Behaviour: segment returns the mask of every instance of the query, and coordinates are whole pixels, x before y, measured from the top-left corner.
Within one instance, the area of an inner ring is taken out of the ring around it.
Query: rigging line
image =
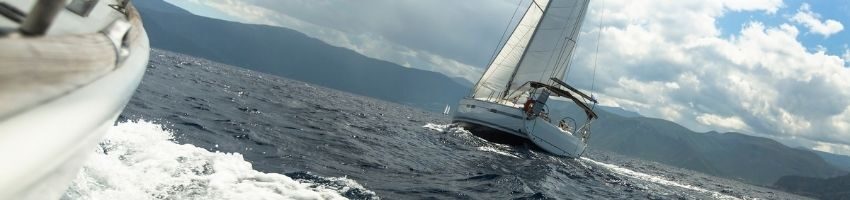
[[[567,70],[570,66],[572,55],[575,47],[577,43],[574,38],[569,37],[577,34],[574,33],[581,27],[580,23],[581,19],[578,19],[573,22],[571,33],[570,31],[568,34],[566,30],[567,26],[564,27],[564,34],[567,34],[564,37],[565,40],[557,61],[555,67],[556,65],[556,70],[553,70],[550,77],[554,77],[558,74],[564,75],[563,71]],[[574,49],[570,49],[568,55],[565,55],[565,53],[569,47],[570,43],[568,42],[572,42],[573,48]],[[581,8],[579,4],[572,7],[575,8]],[[581,16],[585,13],[581,12],[578,16]],[[563,67],[557,67],[563,64]],[[558,78],[564,78],[563,76]],[[563,57],[566,56],[566,59]]]
[[[486,80],[492,77],[492,74],[489,75],[491,76],[484,77],[483,76],[479,82],[480,83],[482,83],[481,80],[487,81]],[[529,33],[534,31],[532,30],[528,30],[523,33],[522,37],[526,37],[528,34]],[[510,53],[515,54],[513,50],[517,48],[516,44],[514,47],[513,45],[508,53]],[[524,56],[524,53],[520,55],[520,61],[517,62],[517,67],[516,65],[517,69],[519,66],[518,66],[521,60],[522,60],[522,56]],[[500,67],[502,62],[506,62],[503,60],[496,65],[490,67]],[[505,87],[507,87],[503,93],[509,91],[507,90],[511,87],[507,86]],[[510,85],[511,80],[508,80],[508,85]],[[526,49],[528,48],[526,47],[522,47]],[[476,90],[477,93],[477,87],[475,90]],[[496,64],[495,62],[492,64]],[[485,71],[485,75],[487,75],[486,73]],[[502,49],[503,51],[505,50],[503,49]],[[504,98],[504,96],[501,97]]]
[[[564,25],[561,29],[561,33],[557,43],[553,45],[552,51],[549,57],[549,60],[546,65],[546,70],[543,72],[549,71],[549,66],[553,67],[553,69],[549,75],[549,77],[555,77],[560,68],[559,66],[563,63],[562,61],[563,55],[565,51],[569,44],[567,43],[570,41],[569,34],[567,31],[568,25]],[[555,59],[555,50],[558,46],[558,44],[562,44],[557,54],[556,60],[554,65],[550,65],[554,57]],[[542,72],[539,79],[542,83],[545,78],[546,74]],[[564,7],[554,7],[549,9],[558,8],[571,8],[566,6]],[[568,16],[567,19],[568,19],[572,16]],[[551,84],[551,80],[550,81]]]
[[[577,42],[575,37],[578,37],[579,34],[587,11],[588,5],[590,2],[589,0],[584,2],[584,4],[580,12],[579,17],[575,22],[576,22],[574,26],[572,32],[573,30],[572,35],[574,35],[573,42],[573,48],[576,48],[578,43]],[[568,77],[572,67],[571,66],[575,58],[573,56],[575,53],[574,49],[569,52],[569,56],[565,59],[566,65],[564,69],[565,72],[562,73],[564,77],[563,77],[565,81],[568,80]]]
[[[557,71],[557,67],[560,62],[561,54],[563,54],[563,51],[565,47],[565,45],[558,45],[566,43],[566,37],[562,37],[565,39],[564,40],[560,39],[561,37],[559,37],[558,42],[554,43],[552,49],[548,52],[545,53],[549,53],[549,57],[545,65],[546,68],[542,71],[544,72],[549,71],[549,67],[553,67],[552,73],[549,74],[549,77],[554,77],[554,72]],[[547,75],[546,73],[541,73],[539,79],[538,77],[538,81],[543,82],[545,79]],[[558,46],[561,46],[560,51],[558,51],[558,55],[557,59],[555,56],[556,54],[556,49],[559,49]],[[561,35],[563,35],[566,29],[565,25],[563,29],[562,27],[562,31]],[[553,66],[552,62],[554,58],[555,59],[555,63]],[[561,42],[564,41],[563,43]]]
[[[512,24],[521,5],[524,0],[519,0],[516,7],[514,12],[507,25],[502,35],[496,48],[494,49],[492,54],[490,60],[493,61],[497,55],[499,49],[504,45],[506,45],[501,43],[506,43],[505,37],[507,34]]]
[[[490,60],[486,67],[485,72],[473,88],[471,96],[475,96],[477,92],[479,87],[484,81],[488,80],[490,76],[487,76],[487,72],[494,63],[497,56],[501,49],[502,49],[506,46],[509,39],[505,41],[505,37],[513,22],[519,9],[524,1],[525,0],[519,0],[516,7],[514,12],[505,29],[502,36],[499,41],[499,43],[494,50]],[[524,13],[523,16],[517,24],[517,28],[525,17]],[[515,33],[511,32],[512,36]],[[504,44],[502,44],[503,42],[504,40]]]
[[[572,68],[571,65],[570,65],[575,58],[572,55],[573,52],[570,52],[570,57],[567,58],[568,65],[565,67],[564,80],[564,81],[568,81],[569,80],[569,76]],[[588,4],[591,2],[588,0],[589,1],[585,1],[585,4],[583,9],[581,9],[580,18],[576,21],[581,22],[584,20],[586,12],[588,11]],[[578,24],[574,29],[573,31],[580,31],[581,27],[583,23],[578,23]],[[577,41],[574,40],[574,45],[578,46],[577,45]]]
[[[577,45],[576,37],[578,36],[577,32],[581,29],[581,21],[583,20],[584,10],[582,5],[575,5],[575,8],[579,8],[580,12],[577,17],[573,22],[572,26],[572,30],[568,33],[566,42],[572,42],[572,44],[568,43],[565,43],[565,52],[567,47],[568,49],[570,44],[572,46],[567,55],[562,52],[562,56],[567,56],[566,58],[562,58],[564,67],[562,70],[567,70],[570,66],[572,55]],[[559,73],[563,76],[563,72]]]
[[[508,94],[511,89],[513,81],[517,74],[524,60],[531,44],[533,43],[535,38],[538,34],[532,33],[531,37],[526,45],[526,47],[524,50],[516,68],[514,68],[513,72],[508,82],[501,98],[505,98]],[[537,20],[536,25],[533,30],[536,32],[542,25],[542,21],[546,15],[549,6],[553,5],[547,2],[546,9],[541,10],[540,19]],[[536,1],[532,1],[532,4],[537,4]]]
[[[535,5],[539,10],[544,11],[545,11],[545,9],[541,7],[540,6],[535,0],[532,0],[533,5]],[[552,2],[547,2],[547,6],[545,7],[549,7],[548,5]]]
[[[602,0],[601,3],[601,12],[598,24],[599,28],[597,38],[596,47],[596,51],[594,57],[594,66],[592,82],[591,93],[591,97],[593,97],[595,92],[595,86],[596,74],[598,66],[598,60],[599,46],[602,30],[602,21],[604,17],[605,13],[604,6],[604,0]]]

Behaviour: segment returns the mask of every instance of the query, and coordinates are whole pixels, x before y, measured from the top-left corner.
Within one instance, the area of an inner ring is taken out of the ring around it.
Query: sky
[[[582,89],[595,94],[603,105],[619,107],[652,117],[670,120],[696,131],[738,132],[775,139],[789,146],[810,148],[828,152],[850,155],[850,29],[850,1],[836,0],[717,0],[713,1],[695,0],[661,1],[645,0],[592,0],[566,81]],[[502,38],[518,8],[522,11],[530,0],[187,0],[167,0],[196,14],[235,21],[279,26],[294,29],[333,45],[348,48],[370,57],[389,61],[408,67],[434,71],[474,82],[480,77]]]

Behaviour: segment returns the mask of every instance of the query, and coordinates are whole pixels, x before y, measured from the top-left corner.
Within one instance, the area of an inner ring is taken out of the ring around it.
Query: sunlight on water
[[[159,125],[149,122],[141,121],[120,123],[111,129],[99,146],[95,154],[91,156],[62,199],[345,199],[341,194],[353,189],[367,191],[354,181],[344,178],[328,178],[345,186],[339,187],[320,185],[308,182],[300,182],[281,174],[260,172],[252,169],[252,164],[244,160],[241,154],[213,152],[187,144],[181,145],[172,141],[174,135]]]
[[[477,147],[478,150],[487,152],[491,152],[502,155],[515,158],[520,158],[516,156],[505,151],[492,147],[487,146]]]

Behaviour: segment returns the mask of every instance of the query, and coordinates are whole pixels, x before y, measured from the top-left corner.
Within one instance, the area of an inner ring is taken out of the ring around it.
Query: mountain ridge
[[[437,112],[441,112],[446,104],[454,104],[468,93],[469,89],[448,76],[435,72],[404,67],[390,62],[367,57],[349,49],[333,46],[294,30],[272,26],[248,24],[215,19],[189,14],[189,12],[160,0],[148,0],[135,3],[141,12],[153,47],[205,58],[215,61],[316,84],[356,94],[373,97]]]
[[[713,175],[758,185],[769,186],[783,176],[796,175],[825,178],[842,175],[846,172],[832,165],[814,153],[789,147],[772,139],[731,132],[721,133],[712,131],[702,133],[691,130],[674,122],[662,119],[629,115],[623,116],[617,113],[608,112],[607,109],[597,109],[598,118],[591,128],[590,148],[599,149],[619,154],[702,172]],[[565,114],[554,118],[583,116],[583,114],[569,102],[555,101],[549,105],[554,110],[562,110]]]
[[[850,171],[850,156],[837,154],[815,150],[805,149],[802,150],[810,151],[818,155],[826,161],[832,164],[837,167],[841,168],[847,171]]]
[[[819,178],[796,176],[785,176],[779,179],[773,186],[778,189],[801,195],[822,199],[850,199],[850,178],[850,174],[842,176],[829,178]]]

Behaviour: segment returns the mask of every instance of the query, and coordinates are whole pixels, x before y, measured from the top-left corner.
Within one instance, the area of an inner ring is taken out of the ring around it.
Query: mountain
[[[598,108],[604,110],[609,113],[615,114],[620,116],[628,118],[635,117],[639,117],[643,116],[638,113],[633,111],[629,111],[619,107],[598,106],[597,106],[596,108]]]
[[[474,83],[473,83],[468,80],[464,78],[458,77],[452,77],[453,80],[457,83],[471,89],[473,87]]]
[[[800,175],[816,177],[830,177],[844,173],[813,153],[788,147],[773,140],[736,133],[719,133],[715,132],[697,133],[670,121],[642,117],[634,118],[622,118],[617,116],[601,120],[595,125],[593,130],[595,134],[591,144],[594,148],[599,148],[618,153],[699,171],[718,176],[729,178],[760,185],[770,185],[782,176],[791,175]]]
[[[239,23],[198,16],[180,8],[159,0],[133,1],[141,14],[153,47],[205,58],[215,61],[316,84],[344,91],[426,109],[432,111],[441,112],[446,104],[454,105],[468,93],[470,87],[458,83],[459,81],[439,73],[404,67],[393,63],[367,57],[348,49],[333,46],[293,30],[279,27]]]
[[[811,151],[819,156],[829,163],[844,170],[849,171],[850,171],[850,156],[841,155],[824,152],[815,150],[809,150]]]
[[[816,178],[796,176],[788,176],[780,178],[774,185],[775,188],[801,195],[808,196],[820,199],[850,199],[850,174],[843,176],[825,179],[821,178]]]
[[[751,136],[739,133],[719,133],[715,132],[697,133],[671,121],[637,116],[624,116],[610,112],[606,109],[595,109],[600,118],[591,127],[592,134],[590,148],[607,151],[702,172],[713,175],[759,185],[771,185],[783,176],[794,175],[824,178],[842,175],[847,172],[835,167],[811,151],[792,148],[770,139]],[[584,116],[570,102],[556,101],[548,105],[555,110],[561,110],[569,116]]]

